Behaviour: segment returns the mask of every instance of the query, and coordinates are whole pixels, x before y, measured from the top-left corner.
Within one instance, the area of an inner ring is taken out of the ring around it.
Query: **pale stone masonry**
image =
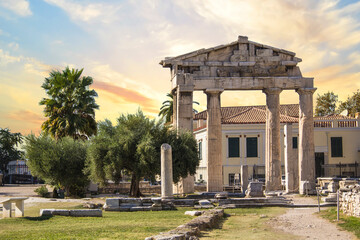
[[[284,125],[284,143],[285,151],[284,149],[285,171],[285,187],[286,193],[293,193],[298,192],[299,187],[298,174],[298,159],[296,156],[296,149],[293,148],[292,137],[293,139],[292,132],[292,124],[288,123]]]
[[[207,146],[208,172],[208,176],[212,176],[207,183],[207,192],[218,192],[222,191],[222,161],[221,157],[222,155],[222,151],[221,140],[221,128],[220,95],[223,89],[206,89],[207,99],[207,115],[208,113],[207,122],[207,126],[209,126],[207,129],[208,142]]]
[[[265,179],[266,191],[272,191],[281,190],[281,174],[280,139],[280,100],[279,95],[281,92],[281,88],[270,88],[262,90],[266,95],[266,131],[265,144],[266,148],[265,155]]]
[[[313,78],[307,78],[303,77],[297,63],[301,62],[300,58],[295,57],[295,53],[281,49],[250,41],[244,36],[239,36],[236,42],[207,49],[202,49],[175,57],[166,58],[159,63],[164,67],[171,69],[172,94],[176,97],[174,104],[173,126],[179,130],[183,129],[192,130],[192,91],[202,91],[207,94],[208,114],[207,123],[208,143],[206,155],[208,156],[208,176],[207,191],[222,191],[221,128],[221,104],[220,95],[222,91],[231,90],[262,90],[267,96],[267,105],[266,112],[267,116],[266,131],[266,191],[281,190],[280,139],[280,122],[279,103],[281,90],[297,90],[301,107],[300,123],[304,126],[300,129],[299,154],[299,180],[300,190],[304,193],[304,182],[310,188],[314,188],[314,143],[313,128],[308,125],[313,123],[312,115],[312,96],[315,89],[313,85]],[[188,191],[184,187],[181,191]]]
[[[299,180],[299,194],[305,194],[309,191],[313,191],[315,188],[315,159],[314,136],[314,131],[313,108],[313,94],[316,90],[316,88],[300,88],[296,90],[299,95],[300,110],[299,115]]]
[[[169,199],[173,198],[173,178],[172,157],[172,149],[170,145],[165,143],[161,145],[161,195],[162,199]]]

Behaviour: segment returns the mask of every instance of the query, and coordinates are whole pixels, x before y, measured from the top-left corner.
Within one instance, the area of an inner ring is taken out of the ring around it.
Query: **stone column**
[[[245,192],[248,186],[248,165],[241,165],[241,185],[243,193],[245,194]]]
[[[172,149],[170,145],[165,143],[161,145],[161,195],[162,199],[169,199],[173,198],[173,180],[172,159]]]
[[[285,149],[284,150],[285,172],[286,189],[286,193],[291,193],[298,192],[298,186],[299,188],[298,181],[298,163],[295,149],[293,149],[292,138],[293,138],[292,133],[292,124],[287,123],[284,127],[284,135],[285,133],[284,141],[284,145]]]
[[[177,90],[177,95],[176,100],[177,104],[176,119],[177,120],[176,124],[176,128],[180,131],[182,130],[193,131],[193,91],[185,91],[179,86]]]
[[[207,168],[208,175],[207,188],[207,192],[218,192],[223,191],[222,161],[222,141],[221,118],[221,105],[220,96],[223,90],[224,89],[208,89],[204,91],[207,95],[207,131],[208,143],[206,147],[207,161],[208,161]]]
[[[262,91],[266,94],[266,123],[265,146],[265,177],[266,191],[272,191],[281,190],[281,162],[280,127],[280,94],[282,90],[279,88],[269,88]]]
[[[299,103],[300,107],[299,116],[299,139],[298,144],[299,174],[299,194],[306,194],[315,191],[315,167],[314,132],[313,109],[313,94],[316,90],[316,88],[301,88],[296,90],[299,95]]]
[[[188,131],[193,132],[193,87],[189,86],[183,86],[179,85],[176,90],[176,99],[174,103],[176,103],[176,113],[173,114],[176,119],[175,125],[178,132],[183,131]],[[175,192],[179,194],[194,193],[194,177],[190,175],[189,176],[180,180],[175,186],[174,184]]]

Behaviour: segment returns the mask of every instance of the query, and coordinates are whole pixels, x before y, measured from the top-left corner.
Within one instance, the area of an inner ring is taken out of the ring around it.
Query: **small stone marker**
[[[246,191],[246,197],[262,197],[264,196],[262,188],[263,187],[263,183],[259,182],[250,182]]]

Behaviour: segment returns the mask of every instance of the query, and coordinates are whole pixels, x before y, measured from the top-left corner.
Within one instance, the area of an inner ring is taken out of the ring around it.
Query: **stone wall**
[[[360,217],[360,184],[355,184],[353,185],[348,185],[342,188],[340,186],[340,197],[341,195],[340,202],[340,206],[342,211],[346,214],[351,216]]]

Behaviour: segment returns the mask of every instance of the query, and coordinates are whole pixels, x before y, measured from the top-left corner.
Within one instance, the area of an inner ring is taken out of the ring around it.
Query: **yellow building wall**
[[[239,125],[235,124],[222,125],[222,148],[223,170],[223,181],[224,185],[229,185],[229,174],[236,174],[240,173],[241,165],[248,165],[249,177],[253,176],[253,165],[259,166],[258,170],[260,174],[265,174],[264,170],[265,160],[265,124],[243,124]],[[340,162],[343,164],[354,163],[356,160],[360,165],[360,127],[354,128],[315,128],[314,134],[315,152],[324,152],[324,164],[336,164]],[[258,137],[258,158],[246,158],[246,137]],[[207,166],[206,145],[207,138],[206,133],[206,129],[204,129],[195,134],[195,136],[200,136],[203,141],[203,158],[199,172],[201,172],[203,179],[207,179],[206,164]],[[235,158],[228,157],[228,137],[240,137],[240,156]],[[343,145],[343,157],[331,157],[331,137],[342,137]],[[284,175],[284,124],[281,124],[281,159],[283,175]],[[292,124],[293,137],[298,137],[298,124]],[[335,171],[326,168],[325,173],[326,176],[334,176],[339,174]],[[199,180],[199,174],[197,173],[195,177]]]

